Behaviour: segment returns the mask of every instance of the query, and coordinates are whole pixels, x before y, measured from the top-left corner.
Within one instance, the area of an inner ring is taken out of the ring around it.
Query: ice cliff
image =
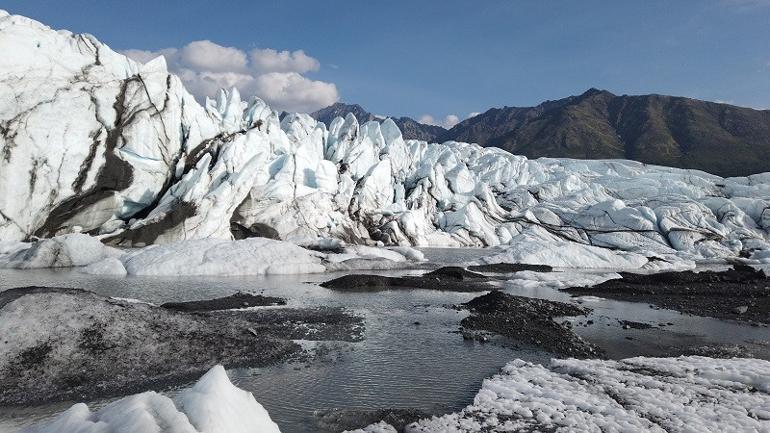
[[[621,250],[647,257],[721,258],[739,256],[768,260],[770,220],[770,173],[727,179],[697,171],[650,166],[630,161],[529,160],[498,149],[454,142],[436,144],[404,139],[393,121],[359,123],[352,114],[323,125],[305,114],[278,114],[257,97],[244,101],[236,90],[224,91],[201,106],[184,88],[178,78],[168,73],[163,57],[141,65],[111,50],[92,36],[54,30],[32,20],[0,11],[0,136],[0,240],[17,241],[81,231],[101,236],[103,241],[114,246],[139,246],[195,239],[264,236],[296,241],[333,237],[350,243],[434,246],[513,246],[513,251],[501,252],[501,257],[538,254],[515,245],[538,243],[556,251],[573,244],[592,254],[602,254],[597,247]]]

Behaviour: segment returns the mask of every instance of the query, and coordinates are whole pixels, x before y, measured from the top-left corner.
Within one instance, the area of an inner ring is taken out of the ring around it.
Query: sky
[[[770,108],[770,0],[520,1],[515,0],[367,1],[272,1],[142,0],[122,1],[76,0],[0,0],[0,8],[38,20],[52,27],[93,34],[114,49],[142,62],[163,53],[172,71],[180,75],[192,93],[202,99],[222,86],[237,86],[245,98],[255,93],[279,110],[312,111],[337,101],[357,103],[377,115],[406,116],[446,126],[492,107],[528,106],[581,93],[594,86],[618,94],[671,94],[764,109]]]

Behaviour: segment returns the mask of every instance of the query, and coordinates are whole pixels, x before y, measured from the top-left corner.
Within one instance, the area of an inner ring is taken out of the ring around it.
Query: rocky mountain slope
[[[394,120],[360,122],[353,114],[333,119],[328,125],[305,114],[280,115],[257,97],[244,102],[236,90],[223,91],[201,107],[159,58],[142,65],[117,54],[91,36],[54,31],[31,19],[0,13],[0,78],[0,240],[9,241],[83,231],[117,246],[138,246],[192,239],[267,236],[301,243],[330,237],[359,244],[458,246],[510,246],[500,257],[534,260],[546,251],[569,251],[568,258],[602,256],[614,249],[613,260],[637,267],[662,260],[741,256],[770,260],[770,173],[729,179],[696,171],[650,166],[630,161],[531,160],[496,148],[458,142],[438,144],[406,139]]]
[[[315,119],[328,125],[337,117],[345,117],[349,114],[352,114],[362,123],[375,120],[380,121],[386,120],[367,111],[357,104],[336,103],[328,107],[321,109],[309,115]],[[420,123],[413,119],[408,117],[391,118],[401,131],[404,139],[413,139],[433,142],[439,136],[447,132],[445,128],[439,126]]]
[[[645,163],[696,169],[723,176],[741,176],[770,171],[770,159],[765,157],[770,150],[770,110],[757,110],[725,104],[665,95],[617,96],[605,90],[591,89],[581,95],[543,103],[535,107],[512,107],[494,108],[459,123],[449,130],[441,127],[421,124],[407,117],[395,119],[405,138],[439,142],[452,141],[475,143],[485,147],[493,146],[530,158],[548,157],[590,159],[629,159]],[[379,120],[359,105],[338,103],[312,114],[315,119],[328,123],[335,117],[353,113],[360,121]]]
[[[450,140],[474,142],[484,146],[493,146],[527,157],[561,157],[591,159],[615,158],[635,160],[646,163],[698,169],[723,176],[737,176],[770,171],[770,158],[765,157],[770,151],[770,112],[686,98],[660,95],[618,96],[606,91],[591,89],[583,94],[555,101],[549,101],[534,107],[514,107],[494,108],[482,114],[465,120],[435,139],[440,142]]]

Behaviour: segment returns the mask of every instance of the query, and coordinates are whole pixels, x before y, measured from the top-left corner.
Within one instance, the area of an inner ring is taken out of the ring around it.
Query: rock
[[[336,433],[344,431],[350,431],[366,427],[371,424],[376,424],[381,422],[389,424],[397,432],[403,432],[407,425],[420,419],[430,417],[432,413],[417,409],[379,409],[373,410],[334,409],[330,410],[316,411],[317,424],[321,432]]]
[[[463,292],[475,292],[488,290],[492,287],[488,283],[488,278],[482,275],[459,269],[443,270],[436,274],[430,275],[430,273],[420,276],[393,277],[380,275],[358,274],[347,275],[321,283],[320,286],[332,289],[346,291],[365,291],[426,289],[431,290]],[[479,275],[478,278],[472,275]]]
[[[461,267],[443,267],[424,274],[422,278],[436,278],[440,280],[464,281],[465,280],[484,280],[489,279],[485,275],[467,270]]]
[[[546,265],[537,265],[517,263],[490,263],[492,264],[472,265],[467,268],[472,271],[496,273],[512,273],[524,271],[541,272],[553,272],[553,267]]]
[[[748,306],[742,305],[744,306],[738,306],[733,309],[733,312],[736,314],[745,314],[748,310]]]
[[[618,320],[618,321],[621,325],[623,329],[649,329],[653,327],[651,324],[626,320]]]
[[[225,297],[208,300],[191,301],[183,302],[172,302],[161,304],[162,308],[179,311],[211,311],[232,309],[256,306],[265,306],[286,305],[286,300],[281,298],[250,294],[239,292],[232,295]]]
[[[552,319],[557,316],[568,316],[587,315],[591,310],[584,307],[553,301],[515,296],[495,290],[459,306],[470,311],[471,315],[462,320],[463,338],[468,331],[476,332],[477,339],[483,342],[490,341],[487,332],[500,335],[517,344],[528,344],[559,355],[575,357],[596,357],[601,355],[601,350],[582,339],[572,331],[570,326],[561,325]]]

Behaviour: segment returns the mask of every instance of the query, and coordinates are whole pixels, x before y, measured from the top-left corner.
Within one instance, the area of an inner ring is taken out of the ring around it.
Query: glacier
[[[302,113],[277,113],[256,96],[245,101],[235,88],[199,104],[168,69],[162,56],[142,65],[110,49],[91,35],[52,30],[39,22],[2,11],[0,20],[0,104],[0,237],[4,242],[29,241],[80,232],[98,237],[105,244],[124,248],[202,239],[240,239],[259,235],[303,245],[330,238],[361,245],[494,247],[494,260],[556,261],[567,266],[622,267],[638,268],[663,263],[681,267],[694,261],[737,258],[758,263],[770,263],[770,173],[737,178],[723,178],[698,171],[652,166],[621,160],[528,159],[494,148],[455,142],[439,144],[404,139],[392,119],[360,123],[351,115],[323,124]],[[533,242],[559,254],[532,251]]]

